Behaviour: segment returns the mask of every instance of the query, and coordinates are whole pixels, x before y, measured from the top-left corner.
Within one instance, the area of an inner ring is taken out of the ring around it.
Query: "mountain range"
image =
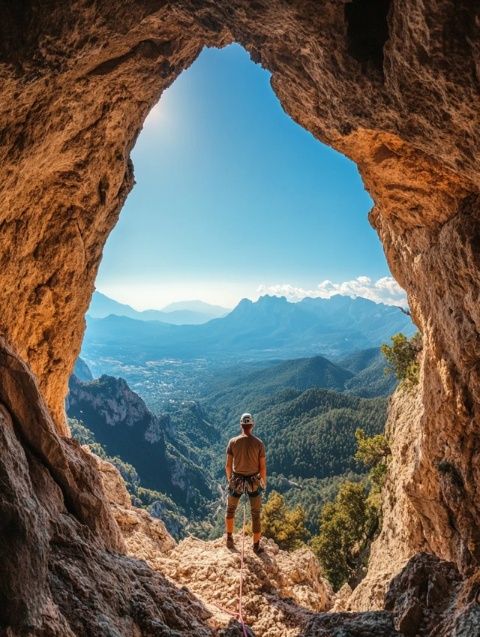
[[[270,361],[261,369],[256,362],[226,368],[211,379],[208,390],[196,400],[173,401],[163,413],[154,414],[124,380],[105,375],[95,380],[80,381],[74,374],[71,379],[67,408],[74,434],[98,452],[98,445],[128,480],[132,497],[164,520],[170,530],[180,537],[188,530],[204,536],[221,532],[221,514],[218,486],[223,482],[224,453],[227,439],[238,432],[238,415],[244,411],[253,411],[257,422],[257,432],[267,444],[269,469],[273,486],[281,489],[287,499],[298,499],[299,480],[302,485],[302,502],[313,515],[308,525],[315,529],[321,504],[335,493],[335,486],[345,473],[361,471],[354,459],[356,427],[362,427],[369,435],[381,432],[385,422],[386,402],[385,397],[365,398],[353,395],[349,385],[363,374],[367,381],[367,388],[357,382],[356,391],[371,393],[370,384],[376,373],[376,353],[367,351],[345,360],[351,371],[320,356],[282,361]],[[74,368],[89,378],[88,366],[80,359]],[[370,378],[364,372],[374,369]]]
[[[141,321],[126,316],[110,315],[104,318],[87,317],[87,326],[82,351],[85,358],[97,361],[102,358],[113,357],[126,363],[142,364],[148,361],[172,357],[184,360],[205,357],[217,360],[292,358],[321,354],[330,358],[339,358],[363,349],[377,347],[399,331],[411,336],[416,331],[409,316],[396,307],[375,303],[366,299],[336,295],[328,299],[308,298],[296,303],[288,302],[285,297],[263,296],[255,302],[244,298],[229,314],[200,325],[174,325],[153,321]]]
[[[121,303],[95,290],[88,310],[87,315],[93,318],[105,318],[111,315],[126,317],[141,321],[157,321],[176,325],[191,324],[202,324],[214,318],[222,317],[228,313],[228,309],[218,306],[209,304],[198,300],[178,302],[172,303],[166,306],[161,310],[151,310],[137,311],[129,305]]]

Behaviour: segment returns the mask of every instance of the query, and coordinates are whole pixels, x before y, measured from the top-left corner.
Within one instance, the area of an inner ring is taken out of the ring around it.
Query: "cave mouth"
[[[270,74],[250,60],[247,52],[237,44],[220,49],[204,49],[191,66],[174,81],[148,115],[132,151],[136,185],[126,201],[119,219],[106,244],[95,285],[101,292],[144,310],[161,308],[162,304],[197,298],[232,308],[244,297],[254,298],[258,291],[296,295],[321,292],[315,289],[321,281],[333,280],[341,291],[341,278],[352,281],[361,276],[376,280],[390,275],[378,236],[364,220],[373,203],[362,183],[356,167],[345,156],[316,140],[285,113],[270,86]]]
[[[179,287],[187,298],[205,300],[204,293],[213,291],[201,284],[208,274],[201,271],[204,266],[232,279],[223,283],[229,293],[240,276],[257,277],[249,296],[261,289],[263,294],[289,294],[288,301],[345,292],[392,304],[392,290],[402,293],[390,275],[378,236],[365,219],[372,203],[354,163],[316,139],[285,115],[271,87],[269,74],[252,63],[246,51],[237,44],[221,49],[205,49],[187,70],[182,73],[149,112],[131,154],[137,183],[126,201],[118,223],[106,243],[95,286],[110,299],[95,295],[87,313],[87,325],[81,356],[95,374],[124,378],[160,420],[158,425],[181,430],[167,442],[200,458],[203,466],[216,465],[213,471],[205,471],[212,484],[222,477],[226,439],[218,443],[191,432],[200,441],[188,448],[183,435],[186,419],[208,419],[207,414],[178,407],[184,401],[202,401],[209,392],[196,389],[209,375],[244,367],[253,359],[258,365],[251,372],[267,368],[273,358],[294,359],[324,357],[330,364],[353,350],[332,353],[312,341],[300,351],[269,347],[263,357],[249,349],[249,340],[244,338],[245,353],[227,344],[224,352],[197,349],[207,337],[187,332],[178,349],[165,351],[161,332],[146,331],[159,349],[143,340],[140,326],[152,320],[168,321],[154,292],[176,287],[169,279],[170,270],[183,269]],[[217,535],[224,530],[211,512],[217,492],[210,499],[210,484],[197,480],[189,503],[182,491],[170,483],[166,460],[160,472],[150,445],[142,452],[142,436],[120,430],[116,441],[113,426],[100,422],[91,404],[79,398],[82,389],[72,383],[69,415],[83,422],[126,478],[135,502],[148,503],[178,539],[194,528],[203,533],[209,524]],[[275,484],[285,487],[289,480],[323,480],[322,489],[329,479],[343,480],[355,464],[350,450],[344,467],[340,467],[343,456],[335,459],[335,470],[316,473],[310,463],[275,464]],[[250,330],[263,329],[264,313],[286,312],[285,306],[265,306],[249,319]],[[121,395],[113,378],[96,383],[96,399]],[[320,285],[292,285],[291,280],[321,271],[324,278]],[[75,439],[88,444],[88,433],[76,422],[70,422]],[[309,533],[318,534],[319,504],[307,522]],[[251,404],[235,404],[235,399],[224,408],[229,414],[253,409]],[[274,273],[273,285],[267,285],[265,265],[285,268]],[[138,493],[125,462],[138,472],[142,497]],[[181,508],[190,526],[180,529],[182,522],[173,507]],[[385,419],[374,417],[374,433],[381,433]],[[153,276],[159,288],[144,286],[143,277]],[[354,433],[348,420],[348,450],[354,445]],[[201,445],[215,449],[217,458],[205,456]],[[164,502],[146,494],[146,490],[163,492]],[[114,300],[134,306],[139,298],[140,308],[115,306]],[[234,306],[242,300],[243,288],[235,291]],[[213,281],[214,293],[222,293],[222,282]],[[187,285],[199,270],[200,284]],[[346,282],[339,280],[345,267],[350,271]],[[325,387],[341,392],[341,382]],[[210,416],[220,433],[220,417]],[[229,304],[222,297],[213,299],[219,306]],[[128,334],[123,341],[115,332],[120,329]],[[305,260],[303,270],[288,271]],[[177,302],[185,299],[170,297],[162,302]],[[165,445],[158,444],[158,454],[165,454]],[[313,499],[315,485],[307,484]],[[345,409],[355,409],[345,398]],[[119,316],[129,318],[122,327]],[[370,409],[382,409],[372,401]],[[252,273],[245,267],[253,261]],[[358,425],[366,419],[363,410]],[[109,330],[102,332],[102,321]],[[114,321],[107,316],[119,314]]]
[[[464,572],[480,563],[479,514],[475,506],[479,480],[476,462],[480,392],[478,363],[478,272],[479,143],[471,125],[478,120],[478,39],[464,34],[458,25],[479,25],[475,3],[462,2],[461,22],[454,19],[458,3],[447,0],[437,12],[427,4],[391,3],[388,13],[388,39],[383,47],[383,75],[358,59],[377,55],[386,33],[372,46],[354,32],[363,23],[353,10],[347,24],[344,3],[330,2],[319,12],[314,3],[195,3],[158,6],[126,0],[113,8],[95,2],[96,11],[74,3],[57,3],[55,11],[43,11],[34,1],[36,25],[28,24],[24,37],[1,43],[2,82],[5,86],[0,141],[6,176],[0,185],[2,200],[2,336],[6,341],[3,374],[10,364],[13,372],[2,388],[2,398],[21,433],[22,444],[42,458],[69,497],[70,507],[100,537],[110,516],[97,500],[81,497],[81,481],[58,433],[68,435],[63,412],[67,383],[81,344],[84,322],[104,244],[134,183],[130,152],[147,114],[173,80],[195,60],[203,46],[223,46],[238,40],[272,75],[272,85],[285,110],[308,131],[355,161],[375,204],[369,218],[379,234],[393,275],[407,292],[415,321],[425,336],[419,402],[420,431],[413,444],[412,472],[404,489],[409,514],[396,516],[404,531],[418,521],[420,533],[405,538],[405,546],[415,553],[421,539],[430,551],[455,563]],[[14,32],[22,32],[25,14],[9,5],[0,9]],[[45,579],[46,560],[39,551],[38,588]],[[29,367],[13,367],[11,350]],[[41,392],[34,418],[28,396],[38,396]],[[13,390],[27,386],[19,398]],[[447,463],[455,470],[438,472]],[[34,531],[35,542],[46,534]],[[83,491],[96,492],[91,482]],[[19,600],[31,593],[21,589]],[[28,368],[34,375],[27,384]],[[56,433],[47,411],[53,415]]]

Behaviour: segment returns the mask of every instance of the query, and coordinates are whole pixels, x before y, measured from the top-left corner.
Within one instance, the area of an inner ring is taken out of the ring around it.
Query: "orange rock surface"
[[[27,624],[49,611],[46,578],[49,546],[38,503],[54,517],[67,515],[69,532],[93,534],[94,542],[119,549],[122,542],[99,490],[97,470],[82,452],[58,436],[68,434],[63,408],[68,378],[80,348],[87,309],[103,247],[134,181],[130,152],[146,116],[163,91],[195,59],[203,46],[223,46],[235,40],[272,73],[272,86],[287,113],[318,138],[354,159],[376,204],[369,217],[380,235],[391,271],[407,292],[415,321],[423,334],[424,347],[420,391],[421,411],[407,496],[410,521],[431,551],[452,561],[466,575],[480,564],[480,511],[477,503],[480,484],[480,258],[480,135],[480,10],[476,2],[445,0],[433,4],[414,0],[311,1],[249,0],[155,2],[151,0],[81,0],[69,2],[29,0],[21,3],[5,3],[0,9],[0,82],[2,89],[0,143],[0,231],[1,333],[7,345],[1,345],[0,401],[5,409],[0,469],[18,480],[0,496],[1,515],[24,521],[24,536],[1,538],[11,568],[0,586],[0,617]],[[25,590],[30,602],[27,614],[19,613],[25,596],[7,597],[5,581],[15,592],[15,567],[22,571],[32,547],[31,573],[37,578]]]

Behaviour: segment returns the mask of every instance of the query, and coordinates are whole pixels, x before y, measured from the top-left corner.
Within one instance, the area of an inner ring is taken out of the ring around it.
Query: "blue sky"
[[[244,296],[255,298],[260,292],[285,292],[293,298],[324,289],[336,289],[361,277],[364,285],[373,286],[389,273],[378,237],[366,220],[372,202],[353,163],[313,138],[285,114],[269,84],[270,73],[253,63],[241,46],[233,45],[221,50],[205,49],[195,63],[175,81],[149,115],[132,154],[137,182],[107,243],[97,279],[97,289],[138,308],[160,308],[171,301],[197,298],[231,307]]]

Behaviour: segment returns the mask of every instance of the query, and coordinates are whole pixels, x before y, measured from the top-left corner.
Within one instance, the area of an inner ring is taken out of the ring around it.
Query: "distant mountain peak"
[[[263,295],[259,297],[256,303],[261,304],[270,304],[281,305],[285,304],[289,302],[285,296],[270,295],[266,294],[268,295]]]
[[[225,314],[229,312],[229,309],[221,306],[208,303],[201,300],[196,299],[194,300],[190,300],[173,302],[162,308],[162,312],[168,313],[178,311],[187,311],[203,313],[217,317]]]
[[[178,325],[192,325],[205,323],[212,319],[225,316],[229,311],[225,308],[208,304],[202,301],[189,301],[174,303],[161,310],[150,309],[139,311],[127,304],[120,303],[99,291],[95,291],[86,314],[93,318],[105,318],[111,315],[149,322],[156,321]]]

